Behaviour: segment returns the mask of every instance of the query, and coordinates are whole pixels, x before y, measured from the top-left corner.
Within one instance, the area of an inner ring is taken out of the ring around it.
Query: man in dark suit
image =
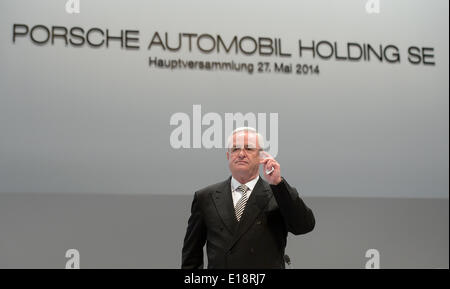
[[[246,127],[235,130],[229,138],[227,156],[229,166],[232,176],[222,182],[207,187],[195,192],[182,251],[182,269],[203,268],[203,246],[207,244],[208,269],[225,268],[230,269],[285,268],[284,261],[286,242],[288,232],[298,235],[312,231],[315,225],[315,219],[311,210],[307,207],[299,196],[297,190],[289,185],[281,176],[279,162],[261,150],[262,138],[254,129]],[[264,176],[267,182],[259,176],[259,164],[264,166]]]

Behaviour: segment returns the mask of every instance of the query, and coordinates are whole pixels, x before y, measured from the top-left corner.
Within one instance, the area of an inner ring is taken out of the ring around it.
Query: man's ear
[[[228,161],[229,159],[229,152],[227,150],[226,155]]]

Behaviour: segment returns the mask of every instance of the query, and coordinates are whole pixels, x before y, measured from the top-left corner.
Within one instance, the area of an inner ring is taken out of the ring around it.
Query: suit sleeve
[[[315,226],[315,219],[312,210],[306,206],[302,199],[300,198],[297,190],[289,185],[284,178],[278,185],[270,185],[281,212],[283,218],[287,228],[287,230],[295,235],[305,234],[313,230]]]
[[[203,269],[203,248],[206,241],[206,229],[204,221],[199,202],[198,195],[196,191],[192,204],[191,209],[191,215],[189,219],[183,246],[182,253],[182,269]]]

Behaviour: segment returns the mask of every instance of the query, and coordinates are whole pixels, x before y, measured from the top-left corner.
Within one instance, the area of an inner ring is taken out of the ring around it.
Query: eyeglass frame
[[[262,151],[264,150],[262,148],[250,147],[246,145],[247,146],[241,147],[232,147],[228,149],[231,154],[236,154],[242,150],[243,150],[247,153],[252,153]]]

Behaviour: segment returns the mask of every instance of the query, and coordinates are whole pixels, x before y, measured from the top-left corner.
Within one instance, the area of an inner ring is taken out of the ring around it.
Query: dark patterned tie
[[[235,190],[242,193],[242,195],[235,207],[235,212],[237,220],[240,221],[240,219],[244,210],[248,199],[247,192],[249,189],[248,187],[244,185],[239,185]]]

